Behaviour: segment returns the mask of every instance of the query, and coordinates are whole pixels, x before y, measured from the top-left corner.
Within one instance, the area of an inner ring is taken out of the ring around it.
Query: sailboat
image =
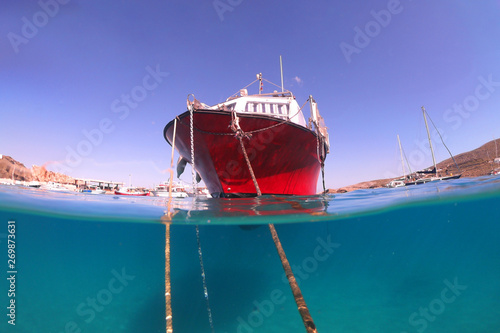
[[[422,110],[427,133],[432,157],[433,161],[433,168],[429,170],[429,169],[418,171],[414,173],[409,175],[408,179],[404,181],[405,186],[423,184],[428,182],[444,180],[457,179],[461,177],[461,173],[456,174],[444,175],[444,176],[439,174],[439,170],[437,168],[435,157],[428,125],[425,108],[422,105]],[[450,154],[459,172],[461,171],[452,154]],[[444,146],[448,149],[446,145]]]
[[[398,133],[397,137],[400,151],[401,157],[402,167],[403,173],[403,177],[401,178],[395,179],[390,182],[385,186],[391,188],[401,187],[405,186],[406,176],[406,172],[403,157],[403,152],[400,139]],[[411,174],[411,169],[410,172]]]

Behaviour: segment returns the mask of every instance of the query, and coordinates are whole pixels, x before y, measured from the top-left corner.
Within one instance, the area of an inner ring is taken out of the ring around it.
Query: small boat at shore
[[[106,192],[105,190],[98,186],[92,186],[90,187],[89,187],[91,195],[92,194],[105,194]]]
[[[127,187],[123,187],[114,191],[115,195],[135,196],[148,196],[150,192],[146,192],[136,188]]]
[[[40,182],[36,181],[30,181],[27,186],[29,187],[36,188],[40,188],[41,186]]]
[[[403,178],[398,178],[400,179],[394,179],[385,186],[391,188],[402,187],[406,186],[405,181],[407,179]]]
[[[105,194],[106,192],[106,191],[97,186],[91,186],[89,187],[84,187],[79,189],[78,192],[90,194]]]
[[[178,182],[172,182],[172,186],[170,188],[170,184],[169,181],[165,181],[167,182],[162,183],[157,186],[156,186],[154,190],[150,192],[150,195],[158,197],[167,197],[171,196],[173,198],[185,198],[189,196],[185,189],[185,186]]]
[[[51,181],[43,185],[39,188],[46,190],[53,191],[66,192],[70,192],[71,190],[59,183],[53,182]]]
[[[256,82],[260,82],[258,94],[250,95],[245,87],[224,102],[211,106],[204,104],[192,97],[187,100],[188,111],[180,114],[164,127],[164,137],[171,146],[175,139],[175,146],[182,158],[188,162],[201,177],[212,197],[250,197],[262,194],[291,195],[313,195],[317,193],[317,182],[326,157],[329,152],[329,136],[323,120],[319,113],[316,102],[311,95],[307,101],[310,105],[311,116],[307,121],[304,116],[295,96],[281,87],[281,92],[262,93],[263,81],[262,74],[258,74]]]

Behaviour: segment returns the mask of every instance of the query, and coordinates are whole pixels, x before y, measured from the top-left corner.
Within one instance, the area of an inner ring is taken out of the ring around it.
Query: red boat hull
[[[291,195],[313,195],[317,193],[316,188],[321,166],[318,156],[318,144],[317,135],[307,128],[266,115],[238,114],[240,127],[246,133],[252,133],[250,137],[243,137],[245,149],[259,187],[262,194]],[[230,112],[211,110],[195,110],[194,115],[194,139],[195,167],[213,197],[222,197],[256,196],[257,192],[238,138],[230,128],[232,117]],[[175,143],[175,149],[191,164],[190,117],[189,111],[178,116]],[[172,146],[174,127],[174,120],[164,128],[164,137]]]

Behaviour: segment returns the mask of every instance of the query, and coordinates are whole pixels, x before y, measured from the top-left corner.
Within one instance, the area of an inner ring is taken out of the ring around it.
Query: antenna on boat
[[[281,54],[280,57],[280,64],[281,80],[281,92],[284,92],[284,88],[283,73],[282,58]]]
[[[262,92],[263,88],[262,73],[260,73],[256,75],[258,80],[260,81],[259,84],[259,96]]]

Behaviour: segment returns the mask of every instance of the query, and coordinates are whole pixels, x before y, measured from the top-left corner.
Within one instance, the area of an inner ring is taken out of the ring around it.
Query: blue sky
[[[272,82],[280,84],[279,55],[283,56],[285,87],[294,92],[300,105],[312,94],[330,131],[331,152],[326,161],[326,186],[333,188],[368,180],[395,176],[402,173],[397,140],[398,133],[413,169],[425,168],[433,162],[427,150],[425,128],[420,108],[424,105],[454,154],[462,153],[500,136],[500,1],[403,0],[359,1],[270,1],[228,0],[206,1],[106,1],[43,0],[3,2],[0,7],[0,154],[9,155],[27,165],[46,165],[49,170],[60,170],[71,176],[128,182],[131,175],[133,185],[152,186],[169,178],[165,171],[170,165],[170,147],[162,137],[163,126],[186,108],[186,96],[191,93],[209,105],[222,101],[255,79],[257,72]],[[435,141],[437,160],[448,158],[445,147]],[[183,180],[191,180],[187,169]]]

